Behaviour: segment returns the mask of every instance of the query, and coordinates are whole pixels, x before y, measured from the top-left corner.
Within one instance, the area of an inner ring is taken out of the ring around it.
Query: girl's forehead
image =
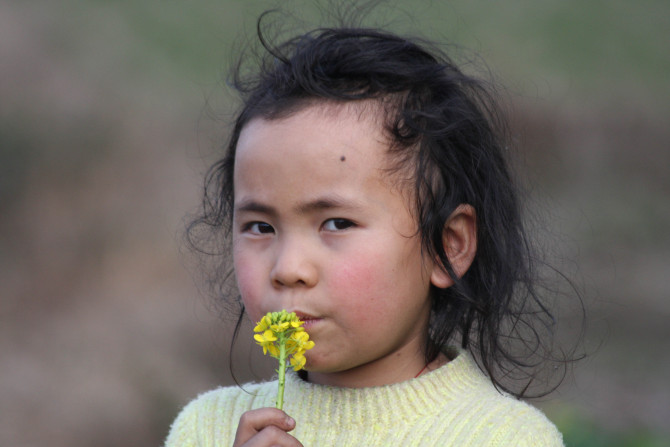
[[[247,133],[260,123],[275,123],[280,125],[289,121],[294,117],[298,116],[302,119],[309,120],[311,124],[334,125],[350,125],[353,121],[372,130],[374,127],[376,136],[382,136],[387,119],[386,101],[379,99],[369,99],[354,101],[337,101],[326,99],[309,99],[288,111],[275,113],[275,117],[255,116],[243,127],[241,134]]]
[[[367,104],[333,103],[311,105],[288,116],[276,119],[254,118],[242,130],[237,145],[234,176],[236,184],[241,181],[253,181],[248,177],[257,175],[256,172],[277,170],[282,172],[290,182],[290,176],[320,176],[325,179],[335,180],[342,177],[364,176],[388,183],[389,172],[392,172],[389,138],[373,112],[379,109],[368,100]]]
[[[387,153],[390,145],[389,139],[385,134],[379,115],[379,106],[370,101],[336,103],[332,101],[324,101],[311,104],[285,116],[271,119],[256,117],[250,120],[241,131],[237,144],[236,157],[256,157],[262,154],[266,156],[280,156],[287,151],[294,155],[314,155],[334,157],[345,163],[348,157],[369,157]]]

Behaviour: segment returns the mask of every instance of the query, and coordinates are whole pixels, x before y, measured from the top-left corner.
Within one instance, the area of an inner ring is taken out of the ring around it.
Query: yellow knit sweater
[[[550,421],[537,409],[525,403],[499,393],[466,352],[460,352],[456,358],[439,369],[423,374],[418,378],[387,386],[353,389],[322,386],[304,382],[295,374],[287,374],[284,410],[296,420],[296,427],[292,434],[302,442],[305,447],[328,446],[422,446],[473,446],[563,446],[561,435]],[[237,387],[222,388],[203,394],[186,407],[173,424],[165,447],[227,447],[232,445],[241,413],[251,409],[273,406],[276,397],[277,381],[245,385],[243,390]]]

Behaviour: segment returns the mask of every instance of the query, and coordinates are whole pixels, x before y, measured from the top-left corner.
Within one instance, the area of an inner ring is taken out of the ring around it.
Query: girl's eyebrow
[[[337,196],[330,196],[328,197],[323,197],[312,200],[299,205],[295,208],[298,213],[304,214],[331,209],[343,209],[352,210],[364,207],[355,201],[350,200]]]
[[[294,209],[298,214],[307,214],[330,209],[341,209],[354,210],[364,208],[364,206],[354,201],[335,196],[317,198],[297,205]],[[278,214],[276,209],[272,206],[258,202],[252,199],[242,200],[235,207],[235,212],[255,212],[271,216],[275,216]]]
[[[235,205],[235,212],[252,212],[264,214],[273,216],[277,214],[275,209],[271,206],[263,204],[253,200],[249,199],[250,200],[242,200],[239,204]]]

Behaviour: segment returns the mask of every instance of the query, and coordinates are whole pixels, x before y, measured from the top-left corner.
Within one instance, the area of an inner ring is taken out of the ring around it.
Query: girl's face
[[[389,167],[387,156],[388,145],[380,127],[357,107],[314,105],[286,118],[271,121],[255,119],[245,126],[238,142],[234,175],[235,195],[233,241],[234,266],[241,296],[251,318],[257,322],[267,311],[294,311],[306,321],[305,328],[316,346],[306,354],[310,382],[350,387],[372,386],[401,381],[415,376],[425,366],[424,353],[430,309],[429,288],[436,271],[435,263],[423,255],[416,224],[406,197],[393,182],[393,174],[384,171]]]

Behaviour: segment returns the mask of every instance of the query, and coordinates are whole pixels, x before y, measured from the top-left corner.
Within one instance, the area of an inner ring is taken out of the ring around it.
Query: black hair
[[[549,358],[551,341],[543,338],[552,331],[553,317],[543,302],[536,286],[535,257],[523,219],[516,186],[508,166],[506,125],[489,84],[465,73],[443,52],[424,40],[407,38],[376,29],[356,28],[323,28],[314,30],[274,45],[265,39],[259,19],[259,38],[266,52],[256,72],[250,75],[237,64],[230,82],[241,95],[243,105],[236,118],[225,155],[210,170],[207,176],[202,214],[189,228],[192,238],[204,227],[221,236],[220,240],[229,243],[234,199],[233,172],[237,142],[243,128],[254,118],[272,120],[287,116],[316,102],[342,103],[369,100],[378,101],[384,116],[383,124],[391,142],[389,150],[397,172],[411,179],[417,220],[424,250],[439,260],[454,281],[454,285],[445,289],[431,288],[432,308],[427,362],[453,342],[473,352],[479,364],[498,388],[520,396],[527,392],[536,367]],[[461,204],[470,204],[476,212],[477,252],[470,268],[460,279],[455,274],[443,246],[443,230],[450,215]],[[521,391],[511,384],[510,379],[525,379]],[[245,309],[239,303],[240,317]]]

